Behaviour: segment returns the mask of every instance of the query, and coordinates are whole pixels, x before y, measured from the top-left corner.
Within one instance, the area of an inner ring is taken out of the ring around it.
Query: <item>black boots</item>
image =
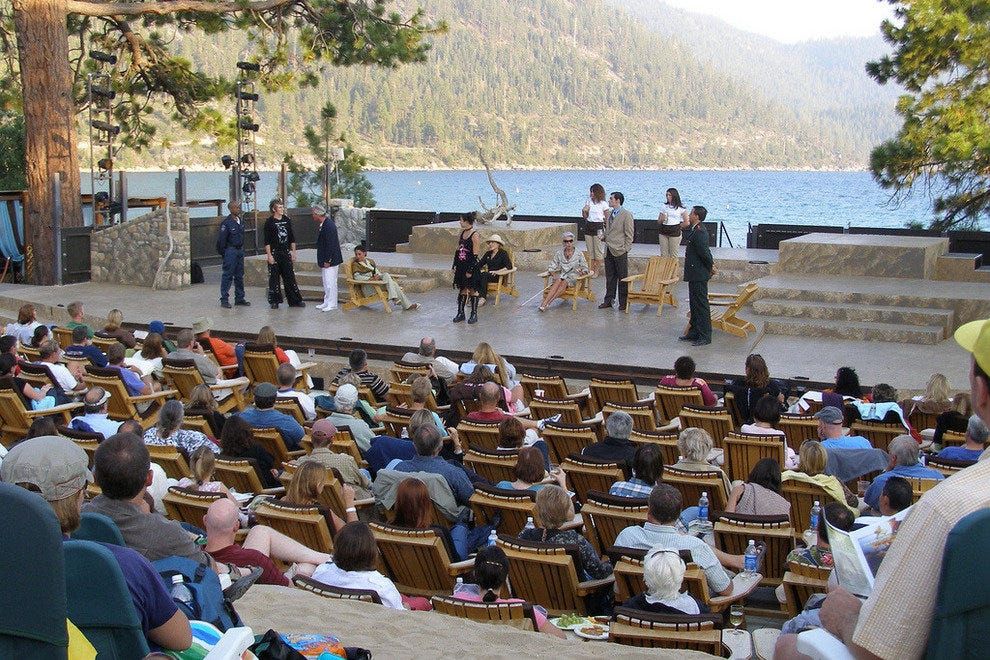
[[[465,320],[465,307],[467,296],[461,293],[458,297],[458,310],[457,315],[453,318],[453,322],[456,323],[461,322]]]
[[[478,296],[471,296],[471,312],[470,316],[468,320],[468,324],[474,324],[478,322],[477,313],[479,299]]]

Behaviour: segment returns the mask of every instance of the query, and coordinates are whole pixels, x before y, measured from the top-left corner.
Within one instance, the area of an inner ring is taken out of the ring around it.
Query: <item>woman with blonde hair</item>
[[[576,567],[580,579],[601,579],[613,574],[613,567],[607,559],[601,559],[586,538],[573,529],[563,530],[562,527],[573,520],[575,514],[574,506],[569,494],[558,485],[548,485],[537,493],[536,500],[537,527],[523,530],[518,537],[523,540],[559,544],[573,544],[579,546],[581,565]]]
[[[827,451],[819,441],[811,440],[806,440],[799,449],[799,463],[796,470],[785,470],[781,476],[782,483],[793,481],[814,484],[821,487],[834,500],[844,504],[855,513],[857,509],[858,499],[835,476],[824,474],[827,462]]]
[[[953,409],[953,403],[950,397],[950,385],[946,376],[940,373],[935,373],[929,378],[924,394],[899,402],[906,418],[910,418],[915,412],[925,415],[939,415]]]
[[[108,313],[106,325],[97,335],[103,337],[113,338],[123,344],[127,349],[133,349],[137,343],[133,334],[122,327],[123,319],[123,314],[121,310],[114,308]]]
[[[513,404],[516,400],[521,403],[524,392],[516,376],[516,370],[514,366],[503,358],[486,342],[481,342],[476,347],[471,360],[461,365],[460,371],[467,375],[471,375],[477,365],[485,365],[494,373],[496,381],[511,392],[513,400],[507,403]]]
[[[681,470],[692,472],[719,472],[722,477],[726,498],[730,490],[730,481],[720,467],[708,461],[714,447],[714,443],[709,433],[701,428],[692,427],[682,430],[678,437],[677,444],[680,456],[678,461],[671,467]]]
[[[710,612],[709,608],[699,602],[687,592],[680,591],[686,569],[685,562],[680,558],[679,551],[658,546],[648,551],[643,561],[643,574],[646,591],[625,601],[622,606],[642,611],[667,615],[696,615]]]
[[[203,492],[222,493],[226,495],[240,507],[235,497],[223,483],[213,480],[215,472],[215,454],[209,448],[204,446],[195,450],[189,458],[190,477],[184,477],[178,482],[178,486]]]
[[[192,389],[189,402],[185,405],[185,416],[195,415],[205,418],[208,423],[214,438],[220,438],[227,419],[219,410],[217,402],[208,386],[204,384],[199,384]]]
[[[317,508],[326,521],[330,533],[333,537],[347,522],[356,521],[357,517],[354,507],[354,489],[338,477],[338,481],[342,488],[342,498],[345,506],[346,521],[320,503],[320,497],[327,483],[327,469],[321,462],[303,460],[295,471],[283,497],[279,503],[300,508]]]

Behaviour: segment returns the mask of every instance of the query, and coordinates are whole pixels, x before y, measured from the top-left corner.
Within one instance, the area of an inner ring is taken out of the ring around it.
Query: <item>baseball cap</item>
[[[958,344],[972,354],[975,361],[985,373],[990,373],[990,319],[971,321],[959,327],[954,333],[954,337]]]
[[[311,437],[323,440],[331,439],[336,435],[337,430],[334,424],[327,418],[323,418],[315,421],[311,429]]]
[[[358,399],[358,389],[349,383],[339,387],[334,397],[335,403],[341,404],[347,406],[352,406],[356,404]]]
[[[57,436],[40,436],[22,442],[9,451],[0,468],[0,480],[13,484],[30,484],[38,488],[43,498],[48,501],[57,501],[71,496],[84,487],[88,481],[92,481],[92,475],[88,468],[88,458],[84,450],[69,439]]]
[[[813,417],[822,421],[828,424],[841,424],[844,420],[843,412],[839,408],[832,406],[827,406],[822,408],[819,412],[815,413]]]
[[[148,331],[163,335],[165,330],[165,326],[163,322],[159,320],[154,320],[149,323],[148,327]]]
[[[275,398],[277,395],[277,388],[272,383],[262,382],[254,387],[254,396],[257,398]]]

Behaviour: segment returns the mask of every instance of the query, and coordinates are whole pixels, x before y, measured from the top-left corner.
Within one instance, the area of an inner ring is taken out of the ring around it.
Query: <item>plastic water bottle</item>
[[[821,511],[820,502],[815,499],[810,513],[810,517],[809,528],[817,534],[819,523],[819,519]]]
[[[751,576],[757,572],[757,566],[758,552],[755,545],[755,541],[751,539],[744,554],[744,572],[747,576]]]
[[[496,546],[498,536],[496,531],[492,530],[489,535],[487,544],[490,548]]]
[[[534,520],[532,516],[529,516],[523,529],[526,530],[535,529],[535,525]]]
[[[709,519],[709,501],[707,492],[702,492],[698,505],[699,509],[698,516],[699,519],[706,521]]]
[[[926,467],[926,456],[924,452],[920,452],[919,455],[919,462],[922,467]]]
[[[172,575],[172,586],[170,592],[171,597],[176,601],[192,609],[193,599],[192,593],[184,583],[184,577],[180,574]]]

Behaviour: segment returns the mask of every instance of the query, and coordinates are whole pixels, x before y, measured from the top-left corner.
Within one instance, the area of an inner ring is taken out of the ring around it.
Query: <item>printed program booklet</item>
[[[908,508],[890,517],[880,517],[862,518],[857,520],[858,526],[849,532],[839,530],[826,521],[828,528],[828,539],[832,554],[838,584],[857,596],[867,597],[872,593],[876,572],[882,560],[893,541],[899,527],[912,507]]]

